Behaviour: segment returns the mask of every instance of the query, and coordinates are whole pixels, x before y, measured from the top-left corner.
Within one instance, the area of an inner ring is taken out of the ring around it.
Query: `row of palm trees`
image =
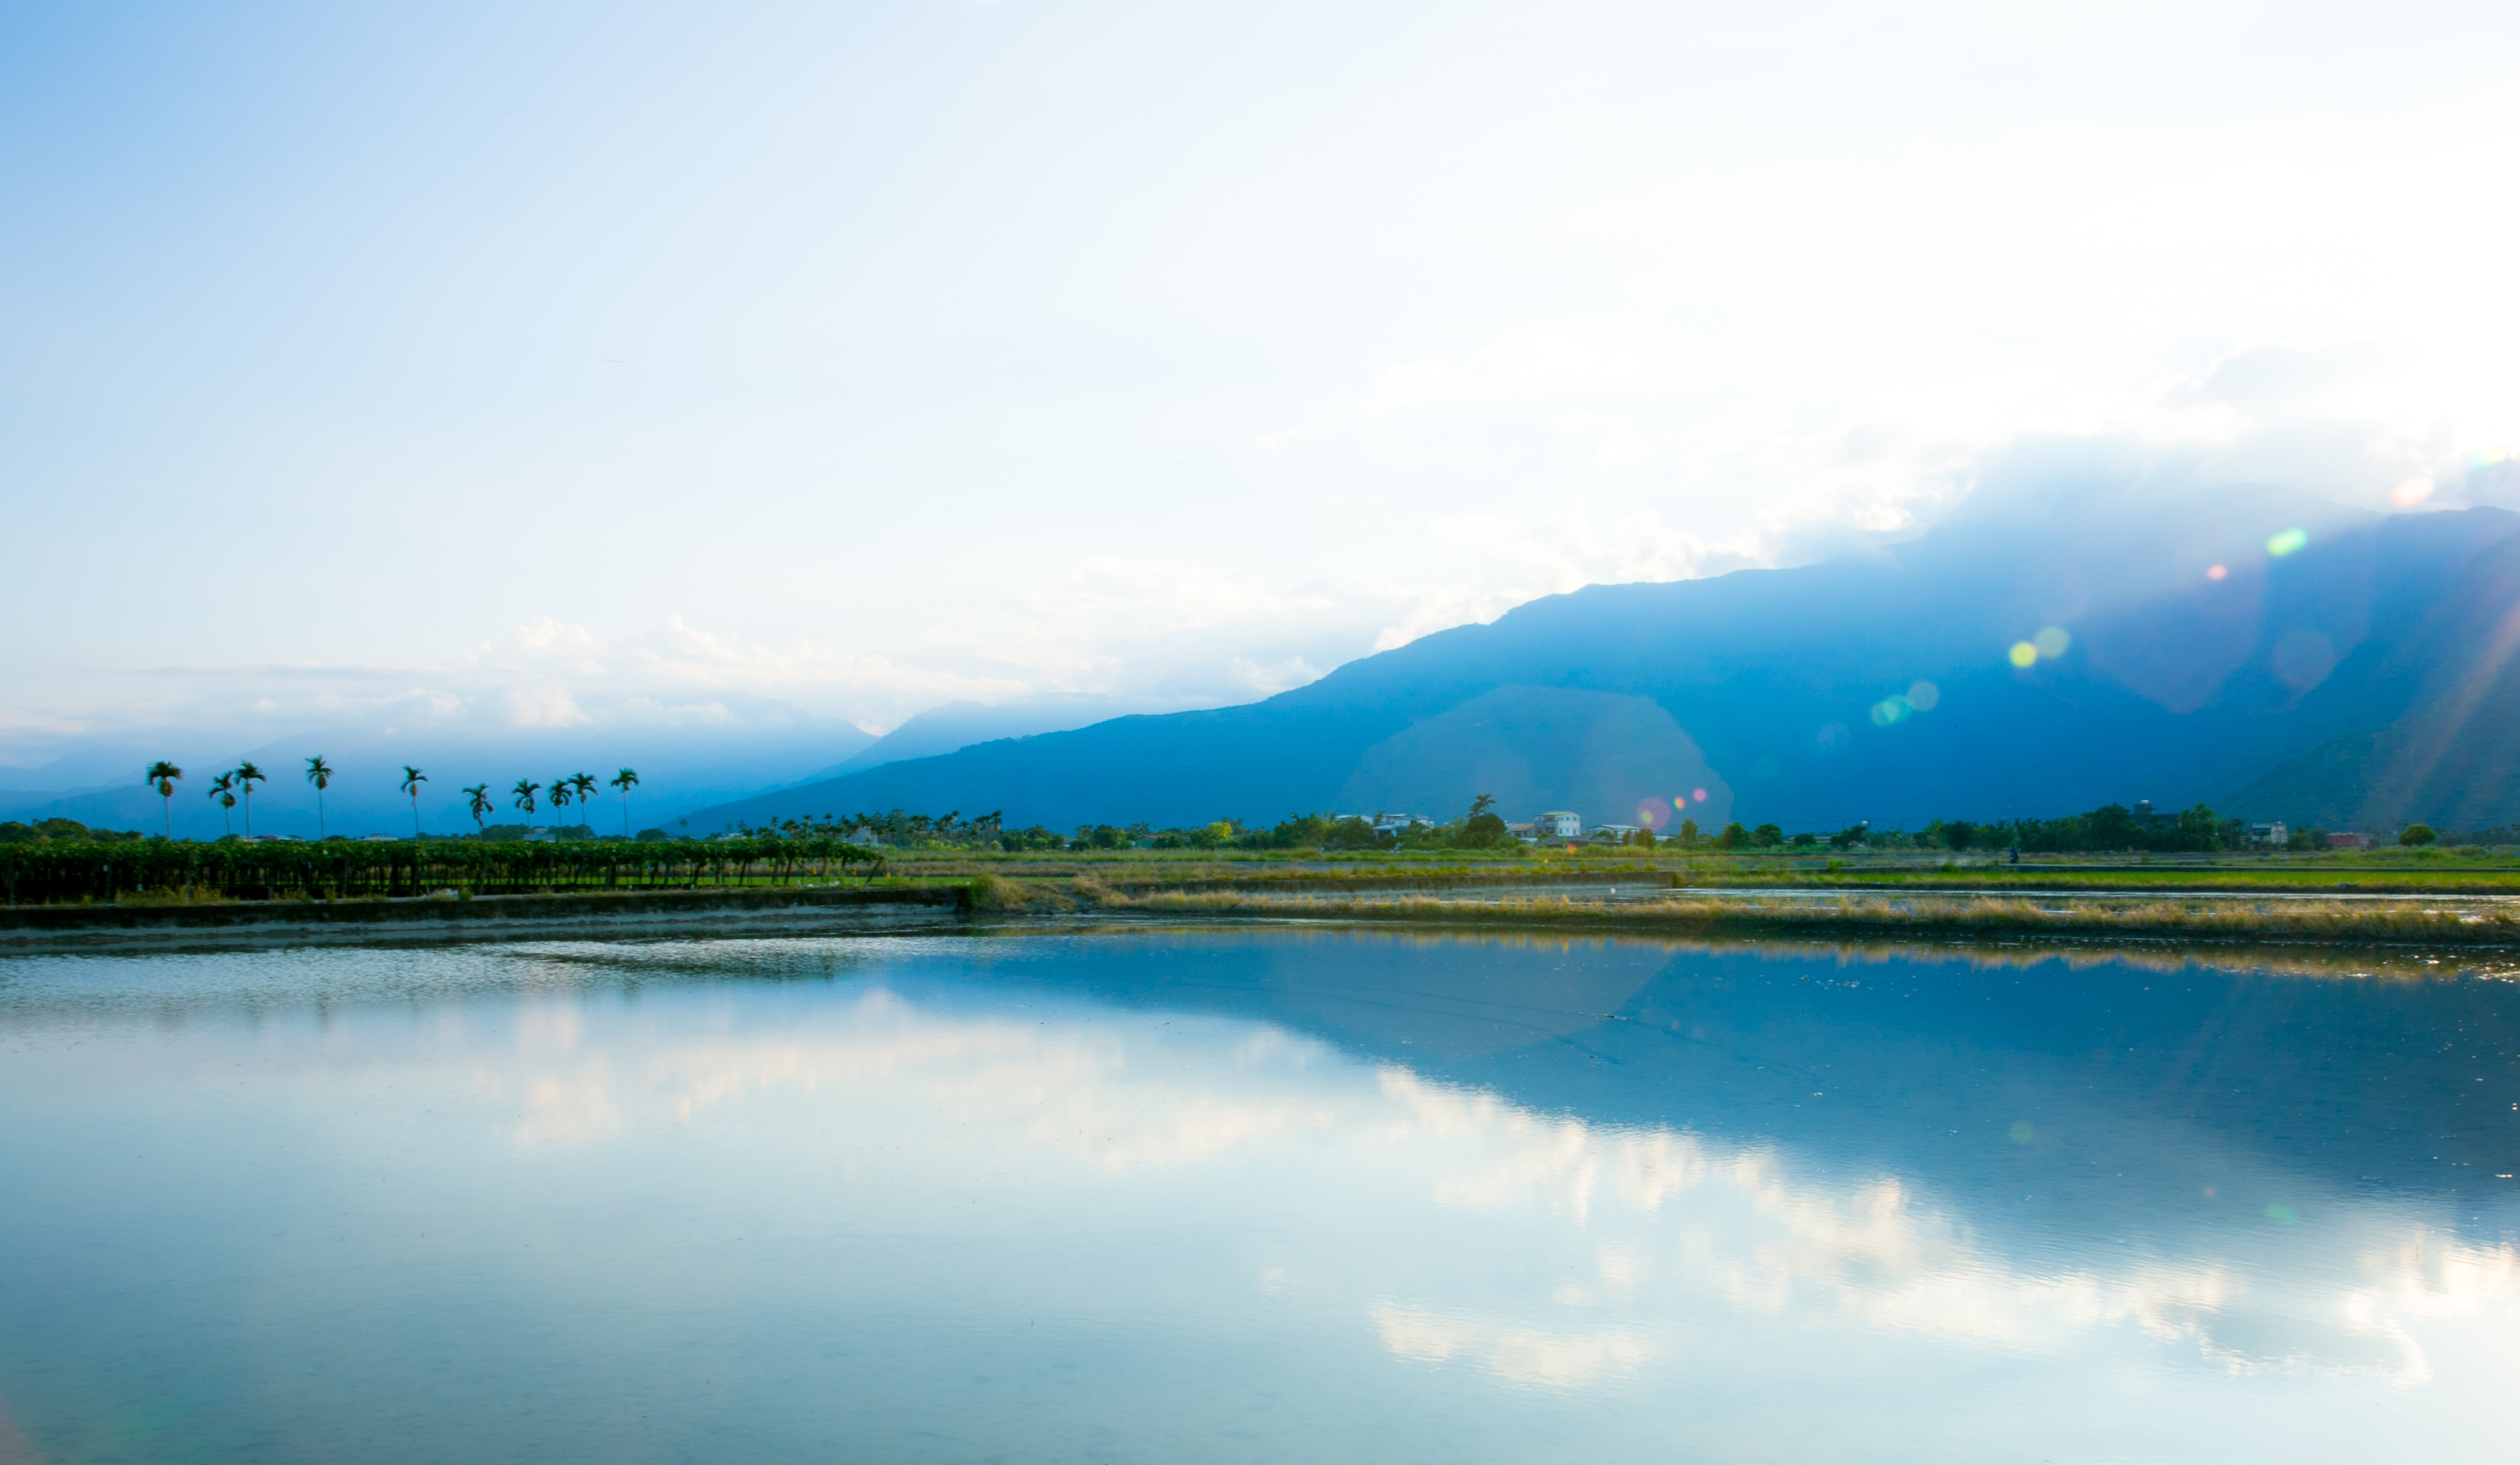
[[[582,806],[591,805],[599,788],[608,784],[619,791],[622,801],[624,837],[630,833],[627,801],[629,790],[641,782],[635,770],[624,767],[610,780],[601,780],[584,772],[554,778],[548,786],[520,777],[509,792],[515,806],[530,819],[537,807],[537,795],[544,796],[555,815],[573,801]],[[470,812],[479,827],[486,828],[485,820],[495,807],[487,783],[466,787]]]
[[[516,807],[530,818],[537,808],[536,795],[544,794],[555,814],[571,803],[590,806],[599,789],[608,784],[620,791],[625,838],[629,834],[628,794],[641,781],[635,770],[625,767],[608,781],[582,772],[555,778],[547,785],[520,778],[512,790]],[[243,797],[247,837],[251,838],[251,800],[254,785],[270,777],[249,760],[215,777],[206,795],[220,805],[228,832],[235,832],[230,815]],[[183,768],[161,759],[146,769],[143,783],[160,794],[167,837],[171,838],[171,799],[176,782],[187,777]],[[326,834],[324,797],[336,772],[321,755],[306,758],[305,778],[318,794],[319,839]],[[398,789],[411,799],[416,839],[421,836],[418,795],[429,777],[417,767],[404,765]],[[477,827],[486,828],[485,819],[495,809],[486,783],[464,788]]]

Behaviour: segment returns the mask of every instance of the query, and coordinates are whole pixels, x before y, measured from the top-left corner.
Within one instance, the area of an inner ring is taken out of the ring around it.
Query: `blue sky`
[[[0,771],[101,741],[260,742],[313,727],[707,732],[786,709],[880,730],[942,700],[1086,690],[1150,706],[1245,701],[1372,649],[1577,585],[1793,561],[1929,520],[2005,445],[2041,433],[2139,446],[2165,472],[2279,481],[2379,509],[2512,503],[2520,418],[2509,255],[2520,133],[2506,68],[2520,20],[2492,5],[1067,6],[997,5],[10,7],[0,13],[0,478],[12,551],[1,586]]]

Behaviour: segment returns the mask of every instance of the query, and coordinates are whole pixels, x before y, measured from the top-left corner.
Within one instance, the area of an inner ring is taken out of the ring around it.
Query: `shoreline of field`
[[[2321,904],[2293,901],[2259,909],[2223,897],[2197,897],[2195,906],[2172,896],[2134,905],[2091,898],[2057,909],[2031,899],[1989,896],[1894,898],[1852,891],[1833,900],[1801,896],[1771,904],[1752,898],[1692,895],[1609,904],[1546,898],[1476,901],[1419,897],[1332,899],[1226,892],[1136,894],[1107,889],[1081,893],[1093,909],[1156,915],[1267,917],[1383,924],[1516,926],[1704,936],[1839,932],[1857,936],[2114,938],[2155,940],[2422,944],[2474,948],[2520,947],[2520,909],[2440,910],[2440,898]],[[1000,892],[996,899],[1013,903],[1017,893]]]
[[[1615,902],[1546,893],[1445,897],[1439,890],[1518,883],[1469,877],[1424,882],[1288,882],[1272,889],[1194,882],[1107,884],[1089,877],[1027,882],[984,874],[918,885],[836,885],[571,892],[504,896],[0,908],[0,954],[90,950],[148,950],[189,945],[330,944],[407,939],[497,940],[580,935],[597,940],[652,934],[765,934],[774,927],[797,930],[1033,922],[1065,928],[1092,916],[1527,930],[1684,939],[1789,937],[1866,941],[2037,940],[2419,946],[2464,950],[2520,949],[2520,904],[2487,895],[2369,893],[2327,902],[2273,891],[2261,903],[2223,890],[2091,890],[1998,894],[1847,888],[1763,896],[1697,887]],[[1660,886],[1635,870],[1549,880],[1559,887]]]
[[[718,923],[754,935],[774,925],[892,927],[948,910],[958,919],[969,899],[963,886],[842,887],[834,885],[675,890],[593,891],[451,899],[443,895],[331,901],[216,902],[0,908],[0,955],[288,943],[313,945],[410,939],[497,940],[588,934],[603,938],[694,931]]]

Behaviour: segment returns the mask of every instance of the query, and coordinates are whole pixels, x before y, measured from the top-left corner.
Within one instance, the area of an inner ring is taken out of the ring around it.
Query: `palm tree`
[[[421,839],[420,819],[417,809],[417,799],[421,783],[428,781],[427,776],[415,767],[405,765],[403,769],[403,779],[398,787],[410,797],[414,814],[416,842]]]
[[[514,805],[525,814],[528,826],[535,808],[535,794],[540,790],[541,785],[520,778],[511,791],[514,796]]]
[[[601,785],[600,781],[591,775],[582,772],[571,776],[569,781],[581,810],[589,810],[594,795]],[[590,838],[592,833],[590,817]]]
[[[184,771],[170,762],[161,760],[152,764],[144,776],[144,782],[160,793],[167,837],[171,839],[171,796],[173,782],[184,777]]]
[[[483,784],[466,787],[462,791],[468,795],[470,812],[476,821],[476,829],[486,833],[485,817],[495,807],[487,794],[487,782]]]
[[[267,777],[251,761],[246,761],[235,772],[235,776],[244,795],[246,830],[247,838],[251,840],[250,800],[254,782],[267,780]]]
[[[318,792],[319,806],[319,842],[326,836],[326,827],[323,796],[335,770],[319,755],[306,759],[307,767],[305,777]]]
[[[228,811],[233,810],[237,801],[233,792],[235,774],[222,772],[215,779],[208,792],[207,796],[219,802],[223,811],[223,825],[227,834],[233,835],[233,822]]]
[[[620,791],[622,801],[624,837],[629,838],[630,824],[627,809],[627,800],[630,789],[639,783],[639,777],[633,769],[623,767],[609,783]]]
[[[554,823],[551,830],[552,837],[555,843],[563,837],[561,812],[571,800],[571,785],[569,779],[564,776],[554,779],[549,788],[548,801],[553,812]]]

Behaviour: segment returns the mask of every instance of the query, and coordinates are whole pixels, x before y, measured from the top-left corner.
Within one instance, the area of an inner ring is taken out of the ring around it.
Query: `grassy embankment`
[[[1734,897],[1688,895],[1613,904],[1542,897],[1474,901],[1416,895],[1279,896],[1238,892],[1087,893],[1094,909],[1181,915],[1229,914],[1295,918],[1461,924],[1540,924],[1709,935],[1823,929],[1858,934],[2030,935],[2110,939],[2143,938],[2416,942],[2435,945],[2520,946],[2520,909],[2459,910],[2422,901],[2354,903],[2153,900],[2140,903],[2042,902],[2018,897],[1927,896],[1905,899],[1857,896],[1787,903]]]
[[[968,879],[986,874],[1022,881],[1092,879],[1126,889],[1217,887],[1361,889],[1378,885],[1438,887],[1463,883],[1508,885],[1626,879],[1698,888],[2010,891],[2318,894],[2520,894],[2520,858],[2511,853],[2382,852],[2311,856],[2039,857],[2014,867],[1978,853],[1950,859],[1927,851],[1837,856],[1793,852],[1724,854],[1591,847],[1498,855],[1456,851],[1402,854],[1285,852],[1120,851],[1017,855],[946,849],[892,851],[890,873],[904,879]]]
[[[2321,863],[2098,864],[2041,870],[1933,864],[1794,862],[1778,856],[1643,860],[1562,856],[1515,861],[1388,862],[1204,861],[1072,857],[964,863],[951,873],[971,882],[973,909],[1008,912],[1089,911],[1157,915],[1613,931],[1709,937],[1789,932],[1874,936],[2237,942],[2381,942],[2464,948],[2520,946],[2520,862],[2368,860]],[[1573,883],[1671,888],[1668,895],[1613,902],[1550,892]],[[2326,893],[2370,898],[2318,900]]]
[[[1804,931],[1859,936],[2424,943],[2468,948],[2520,944],[2518,858],[2506,851],[2389,851],[2310,856],[2049,857],[2019,866],[1927,851],[1720,853],[1601,847],[1388,853],[1127,850],[1022,854],[937,847],[877,852],[787,842],[472,848],[433,841],[425,846],[173,847],[96,852],[96,870],[42,867],[60,859],[24,851],[11,873],[21,900],[39,882],[57,904],[389,898],[399,893],[600,895],[646,888],[740,894],[764,887],[961,888],[976,911],[1081,912],[1646,931],[1682,936]],[[1615,885],[1628,900],[1565,899],[1570,887]],[[217,868],[150,868],[169,860]],[[1670,894],[1634,900],[1639,887]]]

